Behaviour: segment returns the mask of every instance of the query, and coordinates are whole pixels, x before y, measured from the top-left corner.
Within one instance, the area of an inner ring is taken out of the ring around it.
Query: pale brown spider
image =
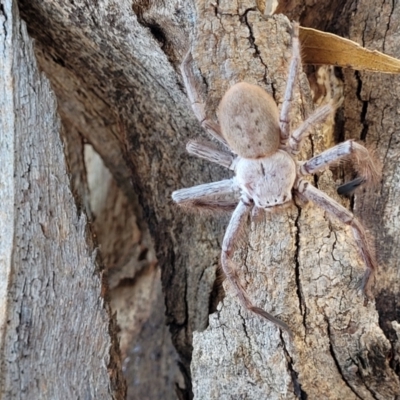
[[[206,118],[204,107],[196,91],[193,73],[189,67],[192,60],[190,51],[182,64],[182,73],[188,95],[195,113],[202,126],[217,140],[226,146],[230,153],[218,150],[213,145],[188,142],[187,149],[189,153],[231,169],[236,173],[234,178],[175,191],[172,195],[173,200],[181,206],[200,208],[211,210],[235,209],[223,239],[221,261],[223,271],[235,290],[241,302],[246,308],[263,317],[290,333],[288,325],[253,304],[238,278],[237,268],[232,259],[235,244],[238,240],[251,210],[263,209],[269,211],[291,204],[293,196],[306,200],[310,200],[332,215],[351,227],[361,255],[366,265],[366,270],[362,283],[364,293],[369,288],[374,271],[377,267],[377,263],[363,227],[351,212],[305,180],[301,176],[315,173],[342,160],[349,159],[353,161],[361,180],[378,181],[379,175],[367,149],[353,140],[349,140],[331,148],[305,162],[298,162],[294,156],[298,154],[302,140],[306,137],[310,127],[322,122],[335,111],[339,104],[333,101],[317,109],[294,132],[290,133],[289,114],[295,83],[301,64],[299,45],[299,24],[293,24],[292,55],[284,100],[280,113],[272,97],[260,87],[243,82],[233,85],[222,98],[218,110],[219,125]],[[234,202],[226,197],[240,192],[240,199]]]

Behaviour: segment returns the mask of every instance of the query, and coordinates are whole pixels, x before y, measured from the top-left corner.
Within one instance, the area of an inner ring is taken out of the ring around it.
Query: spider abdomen
[[[241,158],[238,162],[236,169],[236,180],[241,189],[249,198],[253,199],[256,206],[262,208],[267,208],[283,204],[292,200],[292,190],[296,177],[296,165],[292,157],[286,152],[280,150],[270,156],[260,159],[254,160]]]
[[[218,118],[223,136],[233,151],[241,157],[252,159],[256,159],[265,157],[277,151],[279,147],[280,141],[279,111],[274,99],[261,87],[244,82],[240,82],[231,87],[225,94],[220,103],[218,111]]]

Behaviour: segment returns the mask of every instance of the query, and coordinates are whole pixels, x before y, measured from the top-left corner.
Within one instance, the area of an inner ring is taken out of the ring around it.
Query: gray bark
[[[312,182],[361,217],[375,238],[380,269],[375,287],[376,301],[365,302],[357,287],[365,270],[350,231],[312,204],[291,206],[288,210],[248,221],[248,240],[239,247],[235,257],[241,267],[240,276],[254,302],[288,323],[296,335],[293,341],[271,324],[245,312],[227,286],[218,284],[220,243],[229,217],[190,216],[173,206],[169,197],[173,190],[230,177],[225,170],[187,156],[184,145],[189,138],[206,138],[187,103],[177,66],[191,44],[194,67],[209,116],[215,119],[215,110],[223,94],[231,84],[243,80],[264,86],[281,105],[290,57],[290,22],[283,16],[266,19],[259,10],[260,1],[179,2],[117,2],[105,0],[96,3],[19,0],[21,12],[36,43],[36,55],[57,96],[71,176],[70,186],[76,200],[95,220],[94,227],[109,276],[111,302],[122,328],[121,341],[131,398],[172,398],[173,380],[179,381],[178,397],[191,398],[191,381],[195,398],[260,398],[393,399],[400,395],[398,372],[398,344],[399,318],[397,308],[399,285],[396,254],[398,247],[398,143],[396,129],[398,78],[347,71],[333,85],[344,88],[345,104],[338,116],[336,131],[327,125],[314,130],[301,155],[304,160],[345,138],[364,139],[384,165],[383,183],[375,189],[366,189],[350,200],[340,199],[334,188],[351,174],[346,170],[324,171]],[[319,2],[315,5],[281,1],[280,10],[309,26],[331,30],[399,58],[397,6],[373,6],[366,4],[341,3],[342,21],[337,18],[338,3]],[[107,179],[96,185],[105,187],[99,203],[94,203],[93,185],[87,189],[82,165],[83,141],[89,142],[100,155],[120,189]],[[166,313],[173,343],[179,355],[183,377],[172,367],[175,356],[163,329],[161,296],[156,281],[158,273],[147,232],[151,234],[161,271]],[[313,110],[312,95],[304,73],[294,101],[293,126],[297,125]],[[88,293],[88,289],[70,294],[77,303],[71,310],[73,321],[82,307],[93,316],[102,303],[97,296],[97,308],[78,299]],[[139,356],[149,355],[152,337],[161,361],[140,364]],[[21,292],[20,286],[11,283],[0,293]],[[95,333],[108,332],[109,319],[105,318]],[[65,214],[72,224],[74,214],[60,209],[56,212]],[[51,152],[46,158],[60,160],[61,155]],[[13,370],[7,367],[2,374],[8,379]],[[77,397],[85,394],[83,386],[76,389]],[[76,241],[75,250],[86,241]],[[119,376],[117,364],[111,369]],[[149,382],[151,373],[158,378]],[[12,335],[12,326],[4,329]],[[41,346],[32,342],[32,350]],[[32,336],[31,326],[25,328]]]
[[[99,262],[85,214],[77,208],[71,189],[63,146],[60,136],[61,128],[55,96],[46,77],[38,71],[31,40],[28,36],[25,24],[20,21],[16,3],[12,1],[3,1],[1,7],[1,43],[0,102],[2,117],[0,121],[1,141],[1,196],[2,202],[1,225],[0,356],[0,399],[33,398],[37,399],[74,398],[124,399],[125,386],[121,371],[116,328],[109,306],[104,300],[103,268]]]
[[[249,246],[239,251],[237,263],[243,265],[243,279],[250,294],[257,303],[290,324],[295,333],[295,339],[291,341],[270,324],[243,313],[235,300],[228,294],[215,314],[210,317],[210,325],[204,332],[195,334],[192,367],[195,398],[266,398],[270,399],[291,398],[362,398],[394,398],[399,392],[398,378],[384,355],[390,353],[391,345],[379,326],[378,315],[374,302],[365,303],[357,288],[364,266],[358,256],[356,246],[348,228],[327,217],[323,211],[311,203],[302,208],[296,207],[282,214],[271,214],[257,224],[249,222]],[[287,47],[290,40],[287,21],[281,18],[264,20],[257,11],[249,11],[250,4],[241,3],[239,9],[227,2],[219,2],[218,11],[204,7],[194,53],[202,73],[206,76],[209,87],[222,87],[222,93],[229,84],[242,80],[265,85],[273,92],[278,104],[282,101],[290,54]],[[311,150],[317,154],[333,142],[326,128],[312,133],[308,150],[302,156],[308,158]],[[296,95],[295,126],[308,110],[310,95],[303,78],[301,85],[302,95]],[[318,176],[316,185],[339,202],[331,172],[327,171]],[[219,93],[215,93],[217,99],[211,98],[209,104],[215,109]]]

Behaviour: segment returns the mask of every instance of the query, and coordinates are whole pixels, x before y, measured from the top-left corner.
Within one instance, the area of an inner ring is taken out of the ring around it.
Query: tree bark
[[[196,77],[210,117],[216,120],[215,111],[223,94],[233,84],[243,80],[263,86],[281,106],[291,54],[291,22],[281,14],[269,19],[262,12],[261,2],[251,1],[141,2],[102,0],[95,3],[82,2],[19,0],[19,6],[30,33],[36,40],[36,55],[57,96],[71,180],[57,180],[69,188],[69,201],[48,204],[65,217],[65,223],[80,224],[81,241],[74,239],[69,248],[91,254],[90,240],[76,211],[76,204],[91,217],[109,277],[111,303],[118,314],[126,372],[131,398],[172,398],[173,382],[179,380],[178,398],[228,398],[393,399],[400,396],[398,334],[400,321],[397,309],[399,286],[396,253],[398,248],[397,161],[399,143],[395,126],[399,78],[344,70],[337,78],[326,72],[327,101],[332,81],[336,91],[344,90],[344,106],[337,116],[335,129],[328,125],[314,129],[300,156],[304,160],[349,137],[365,141],[384,165],[383,180],[377,188],[367,188],[349,200],[338,198],[335,186],[352,177],[347,170],[324,171],[311,182],[350,209],[366,224],[375,239],[380,268],[375,287],[376,301],[365,301],[357,287],[365,270],[349,228],[332,219],[314,204],[293,205],[285,211],[249,219],[246,240],[238,249],[235,256],[243,283],[256,304],[289,324],[294,333],[293,341],[275,326],[244,311],[227,284],[218,285],[220,245],[229,216],[214,217],[186,214],[173,205],[169,197],[173,190],[229,177],[229,172],[186,155],[185,144],[190,138],[208,138],[191,112],[177,67],[191,46]],[[372,5],[364,0],[355,4],[341,1],[342,15],[338,15],[339,2],[318,2],[314,6],[298,1],[281,1],[278,10],[307,25],[340,33],[368,47],[400,57],[397,37],[400,6]],[[69,294],[76,304],[68,309],[74,323],[100,313],[90,334],[112,344],[111,320],[100,297],[101,279],[75,276],[93,288],[77,288]],[[108,178],[87,188],[83,168],[84,141],[90,143],[104,161],[119,189]],[[297,126],[313,110],[312,94],[305,74],[301,74],[292,112],[292,126]],[[99,380],[98,388],[111,387],[104,397],[123,393],[117,360],[112,367],[112,386],[108,375],[102,378],[94,366],[104,353],[97,353],[83,366]],[[166,318],[179,359],[182,376],[170,364],[175,356],[163,329],[161,295],[156,283],[158,273],[148,232],[151,236],[161,271]],[[39,342],[33,342],[26,364],[29,378],[17,379],[18,387],[31,386],[37,372],[32,365],[41,359]],[[160,355],[159,362],[138,364],[139,355],[150,354],[148,337],[153,337]],[[9,280],[8,286],[2,289],[2,305],[8,292],[20,294],[36,285]],[[49,326],[49,314],[43,314],[23,326],[31,339],[37,323]],[[2,357],[17,327],[3,323]],[[54,146],[44,146],[43,162],[63,159]],[[7,264],[10,277],[24,264],[16,258]],[[13,368],[3,362],[3,380],[13,379]],[[142,372],[166,376],[152,385]],[[52,333],[58,331],[67,318],[52,321]],[[105,187],[98,203],[94,202],[95,187]],[[73,263],[78,271],[94,271],[92,267]],[[78,300],[93,292],[94,304]],[[72,398],[84,395],[86,389],[78,387]],[[42,225],[38,208],[31,213]],[[69,276],[62,279],[68,289],[72,286]],[[25,247],[32,239],[21,235]],[[48,224],[50,210],[41,216]],[[33,248],[46,245],[44,237]],[[22,359],[24,352],[19,346],[17,354]],[[14,171],[8,171],[10,185]],[[40,104],[30,96],[29,102]],[[24,184],[22,176],[15,181]],[[14,223],[5,219],[7,227]]]
[[[242,313],[238,303],[227,296],[216,313],[211,316],[209,328],[200,333],[195,333],[192,369],[195,398],[296,398],[394,398],[399,392],[399,381],[387,358],[391,351],[391,345],[379,326],[378,315],[374,302],[365,303],[357,288],[364,267],[358,256],[356,246],[348,228],[329,218],[314,203],[301,207],[294,207],[285,213],[268,215],[257,224],[249,223],[249,246],[240,250],[237,263],[243,265],[243,279],[250,294],[257,303],[289,323],[296,335],[292,342],[274,326]],[[289,46],[288,23],[282,18],[265,20],[244,1],[239,8],[227,2],[220,2],[217,10],[209,6],[200,9],[199,28],[200,35],[195,39],[195,58],[210,87],[226,90],[227,86],[241,80],[262,84],[272,91],[279,105],[282,101],[290,54]],[[317,154],[334,143],[334,139],[325,128],[311,134],[308,150],[302,156],[309,159],[312,151]],[[302,93],[296,95],[297,108],[294,114],[293,125],[299,125],[299,119],[309,112],[310,96],[303,78],[301,85]],[[316,176],[315,184],[336,200],[341,201],[335,192],[335,186],[330,170]],[[212,100],[208,103],[215,109],[217,102]]]
[[[0,347],[0,399],[33,398],[37,399],[76,398],[123,399],[126,391],[121,369],[115,320],[104,297],[103,267],[99,261],[85,214],[76,206],[72,192],[60,134],[62,129],[56,110],[57,106],[54,94],[46,77],[38,71],[31,40],[28,36],[25,23],[21,22],[15,1],[3,1],[0,8],[2,61],[0,74],[1,134],[1,194],[2,214],[1,234]]]

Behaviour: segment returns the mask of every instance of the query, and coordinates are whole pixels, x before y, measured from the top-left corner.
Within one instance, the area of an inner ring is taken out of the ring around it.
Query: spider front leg
[[[221,262],[223,271],[236,292],[242,305],[249,310],[262,317],[272,322],[280,328],[288,332],[291,337],[292,335],[290,328],[286,324],[265,311],[258,307],[254,306],[245,290],[241,284],[237,271],[237,267],[232,259],[235,247],[235,243],[240,239],[243,234],[245,223],[253,205],[248,203],[241,199],[232,216],[224,237],[222,247]]]
[[[370,292],[370,288],[373,278],[374,273],[378,266],[374,253],[373,248],[362,225],[354,216],[351,212],[324,193],[316,188],[306,181],[301,178],[296,184],[295,188],[300,195],[316,204],[332,215],[336,217],[341,221],[352,228],[354,238],[358,246],[360,255],[361,255],[367,268],[362,281],[361,287],[363,291],[368,297],[372,297]]]
[[[193,208],[201,210],[213,212],[214,211],[230,211],[234,210],[237,204],[237,200],[228,197],[228,196],[233,197],[237,189],[234,179],[228,179],[220,181],[199,185],[189,188],[182,189],[172,192],[172,200],[179,205],[188,208]]]
[[[352,140],[348,140],[327,150],[305,162],[300,169],[300,174],[302,175],[313,174],[324,169],[325,167],[337,164],[342,160],[350,160],[354,162],[354,166],[358,174],[363,181],[370,181],[375,184],[379,180],[380,176],[378,169],[374,163],[368,150],[363,146]]]

